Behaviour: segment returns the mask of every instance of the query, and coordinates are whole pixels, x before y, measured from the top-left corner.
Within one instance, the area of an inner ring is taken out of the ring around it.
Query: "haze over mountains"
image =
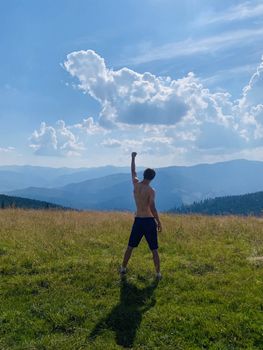
[[[53,187],[66,185],[70,183],[78,182],[90,179],[101,177],[112,174],[128,173],[131,169],[128,167],[117,167],[108,165],[108,166],[92,168],[57,168],[33,166],[0,166],[0,192],[13,191],[11,190],[23,189],[29,187],[45,187],[49,188]]]
[[[110,166],[98,168],[83,169],[28,167],[0,167],[0,191],[7,194],[55,203],[64,206],[79,209],[102,210],[134,210],[132,191],[132,186],[130,178],[130,167],[116,167]],[[194,166],[173,166],[157,169],[157,175],[152,184],[158,193],[156,198],[158,210],[166,211],[172,208],[209,198],[221,196],[245,194],[263,190],[263,162],[243,160],[235,160],[212,164],[202,164]],[[142,178],[142,171],[138,171],[138,176]]]

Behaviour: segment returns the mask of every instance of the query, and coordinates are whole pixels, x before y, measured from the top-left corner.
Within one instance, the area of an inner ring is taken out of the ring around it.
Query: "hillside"
[[[231,196],[219,197],[212,199],[208,199],[188,205],[184,205],[178,208],[171,210],[171,212],[180,213],[191,213],[213,215],[254,215],[258,216],[263,214],[263,192],[257,192],[255,193],[247,194],[243,195]]]
[[[161,264],[164,278],[157,284],[154,279],[151,255],[144,240],[133,255],[126,280],[121,281],[117,273],[127,241],[133,219],[130,213],[112,213],[60,211],[29,211],[8,209],[0,211],[0,273],[1,277],[0,292],[0,349],[14,350],[19,349],[73,350],[80,349],[116,349],[130,348],[135,350],[170,349],[195,350],[199,349],[224,350],[261,349],[263,342],[262,326],[263,322],[262,284],[263,262],[258,257],[263,257],[262,219],[250,218],[185,216],[161,215],[164,231],[159,237]]]
[[[16,197],[12,196],[8,196],[1,194],[0,195],[0,209],[12,208],[33,209],[63,209],[63,207],[52,203],[50,203],[43,201],[34,200],[26,198]]]
[[[232,161],[212,164],[204,164],[187,167],[180,167],[176,166],[161,168],[157,169],[157,174],[152,184],[157,193],[156,200],[158,209],[162,211],[167,211],[175,206],[180,207],[183,203],[188,204],[208,198],[230,195],[237,195],[261,191],[263,187],[263,162],[240,160]],[[119,173],[91,179],[58,187],[49,188],[32,186],[24,189],[8,192],[4,192],[7,194],[52,202],[65,206],[73,207],[78,209],[101,210],[134,210],[134,205],[132,195],[132,187],[130,179],[130,174],[124,173]],[[142,172],[138,172],[139,177],[142,178]]]

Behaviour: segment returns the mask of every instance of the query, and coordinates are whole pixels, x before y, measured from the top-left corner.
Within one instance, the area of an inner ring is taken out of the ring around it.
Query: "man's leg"
[[[128,244],[126,251],[124,255],[123,261],[120,272],[125,274],[126,272],[126,268],[132,253],[133,249],[134,248],[138,246],[143,236],[143,233],[141,233],[140,224],[140,219],[139,221],[136,217],[131,231],[131,232]]]
[[[153,259],[156,272],[156,274],[160,274],[160,261],[158,251],[158,249],[153,249],[155,250],[152,250]]]
[[[156,277],[161,280],[160,265],[160,261],[158,251],[158,243],[157,226],[155,221],[152,217],[151,219],[147,219],[147,227],[145,227],[145,237],[147,241],[149,247],[152,252],[153,260],[156,272]]]
[[[133,226],[131,232],[128,244],[126,251],[124,255],[123,262],[120,270],[121,274],[125,274],[126,272],[126,268],[132,253],[133,249],[134,248],[138,246],[143,236],[142,229],[141,231],[140,224],[140,220],[137,219],[139,218],[135,218]]]
[[[124,255],[122,266],[122,268],[126,269],[127,265],[132,253],[133,249],[133,247],[132,247],[128,245],[128,246]]]

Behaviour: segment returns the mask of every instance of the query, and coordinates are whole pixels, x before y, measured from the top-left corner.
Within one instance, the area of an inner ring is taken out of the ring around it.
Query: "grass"
[[[27,211],[12,209],[0,211],[0,349],[60,350],[81,349],[168,349],[184,350],[211,349],[215,350],[236,349],[263,349],[263,260],[247,258],[263,256],[263,224],[261,219],[255,218],[185,216],[162,215],[164,231],[159,237],[161,262],[164,278],[159,284],[154,281],[153,264],[146,244],[144,240],[132,257],[127,278],[121,282],[117,272],[128,238],[133,219],[130,213],[100,213],[52,211]]]

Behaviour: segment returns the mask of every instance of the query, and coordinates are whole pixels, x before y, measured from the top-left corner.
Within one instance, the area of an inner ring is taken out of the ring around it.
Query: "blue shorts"
[[[155,220],[153,217],[135,217],[135,218],[129,240],[128,246],[133,247],[133,248],[138,246],[143,236],[145,236],[147,242],[150,249],[153,250],[158,249],[157,227]]]

